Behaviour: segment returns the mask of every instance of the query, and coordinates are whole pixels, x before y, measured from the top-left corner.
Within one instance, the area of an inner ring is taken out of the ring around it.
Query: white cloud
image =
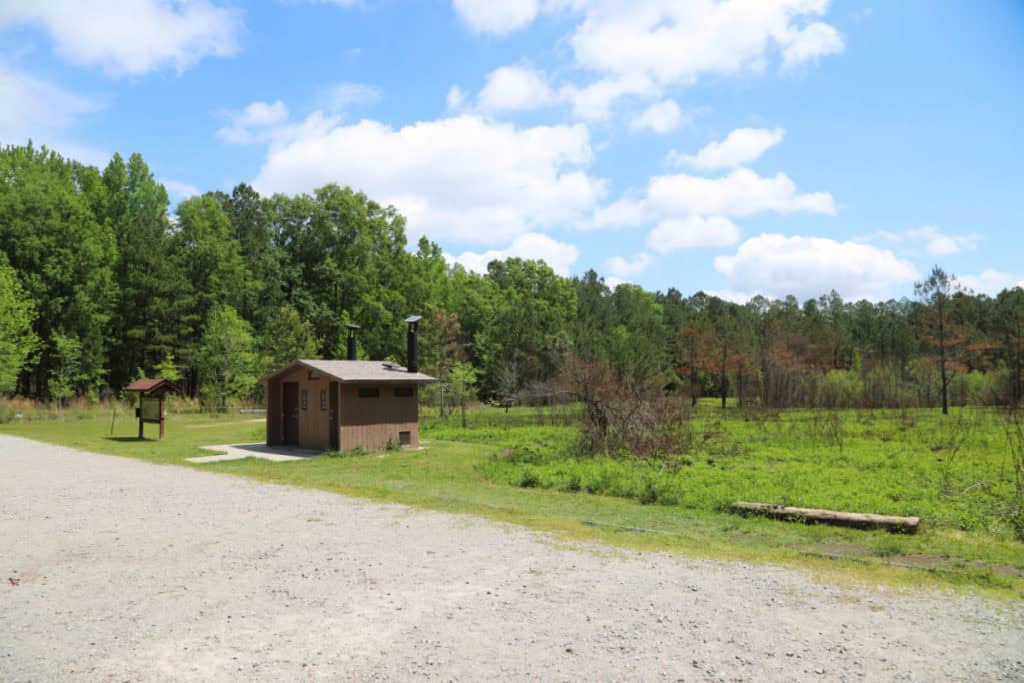
[[[164,178],[158,178],[157,181],[163,185],[167,191],[169,196],[176,199],[181,200],[202,194],[201,191],[195,186],[188,183],[176,180]]]
[[[714,169],[731,168],[751,163],[761,157],[767,150],[781,142],[784,136],[784,130],[780,128],[770,129],[740,128],[730,132],[724,140],[709,143],[694,156],[683,156],[671,151],[668,160],[676,165],[686,164],[702,169]]]
[[[38,26],[49,34],[59,55],[66,60],[80,66],[99,67],[112,76],[138,75],[163,68],[173,68],[180,74],[206,56],[230,56],[238,51],[238,35],[242,29],[241,10],[213,6],[208,0],[174,2],[167,0],[125,0],[118,2],[81,2],[77,0],[47,0],[43,2],[27,2],[8,0],[0,3],[0,26]]]
[[[604,206],[600,206],[595,209],[590,220],[578,226],[581,230],[591,229],[633,227],[641,225],[650,220],[651,213],[647,204],[643,199],[623,198]]]
[[[486,85],[479,95],[479,107],[486,111],[506,111],[529,110],[545,107],[555,103],[559,96],[551,89],[543,73],[531,68],[516,66],[498,68],[489,74]]]
[[[630,128],[635,131],[648,130],[660,134],[672,132],[686,123],[686,119],[678,105],[674,100],[666,99],[651,105],[631,121]]]
[[[500,250],[489,250],[482,253],[467,251],[456,257],[446,256],[449,262],[460,264],[468,270],[485,274],[489,262],[515,257],[532,260],[543,260],[558,274],[568,276],[579,255],[579,249],[574,245],[558,241],[546,235],[537,233],[527,233],[517,237],[508,248]]]
[[[729,291],[738,296],[761,294],[771,297],[781,297],[792,294],[800,298],[815,297],[834,289],[848,299],[882,300],[890,296],[895,288],[906,285],[919,276],[910,262],[896,257],[891,251],[851,241],[841,242],[826,238],[797,236],[787,237],[780,234],[763,234],[747,240],[740,245],[735,255],[715,257],[715,269],[726,277]]]
[[[800,30],[793,32],[783,51],[783,68],[791,68],[806,62],[816,62],[823,56],[841,53],[845,47],[842,37],[834,27],[817,21]]]
[[[736,225],[727,219],[717,216],[706,218],[698,216],[690,216],[682,219],[668,219],[660,221],[648,235],[646,243],[648,247],[662,254],[683,248],[716,247],[728,247],[738,242],[740,233]]]
[[[973,234],[969,235],[947,235],[934,226],[923,226],[923,227],[906,231],[906,236],[912,240],[921,240],[925,242],[928,254],[935,256],[946,256],[958,253],[963,250],[974,249],[981,239],[980,235]]]
[[[606,182],[585,173],[593,155],[588,131],[583,124],[524,128],[491,122],[471,115],[422,122],[396,129],[371,119],[343,126],[338,119],[315,113],[300,124],[279,132],[273,137],[267,158],[253,184],[262,193],[301,193],[333,182],[358,188],[382,203],[395,205],[408,219],[410,234],[491,244],[550,226],[574,223],[590,212],[604,194]]]
[[[288,110],[282,101],[278,100],[272,103],[258,101],[250,104],[234,119],[237,125],[248,127],[270,126],[282,123],[288,119]]]
[[[81,118],[105,108],[105,103],[99,99],[71,93],[58,85],[32,76],[0,60],[0,143],[24,145],[31,138],[36,146],[45,145],[66,157],[85,163],[102,167],[109,161],[111,154],[107,151],[69,139],[69,134]]]
[[[763,72],[773,56],[780,55],[783,70],[843,51],[843,38],[833,26],[819,21],[807,22],[824,14],[829,0],[645,0],[641,2],[621,2],[613,0],[454,0],[453,4],[462,21],[475,32],[504,35],[531,23],[538,14],[568,10],[581,18],[567,40],[572,49],[576,69],[598,76],[586,85],[568,85],[559,90],[572,103],[575,114],[587,120],[606,120],[614,102],[623,97],[660,98],[667,87],[692,85],[704,76]]]
[[[217,131],[217,136],[226,142],[236,144],[246,144],[265,141],[272,132],[287,121],[289,114],[287,107],[282,101],[278,100],[272,103],[257,101],[251,103],[241,111],[230,116],[231,124],[222,128]]]
[[[975,292],[995,296],[1005,289],[1011,289],[1017,287],[1024,288],[1024,275],[1016,275],[992,269],[987,269],[979,274],[958,276],[956,279],[959,284]]]
[[[560,89],[561,96],[571,103],[575,116],[590,121],[603,121],[610,117],[612,104],[617,99],[628,96],[655,97],[660,95],[662,89],[645,76],[628,75],[619,77],[603,79],[581,88],[569,84]]]
[[[612,290],[616,289],[619,285],[626,284],[630,284],[628,281],[622,278],[614,276],[609,276],[604,278],[605,285]]]
[[[380,100],[382,95],[380,89],[374,86],[362,83],[347,81],[340,81],[324,88],[318,99],[320,106],[329,111],[343,111],[353,106],[374,104]]]
[[[453,85],[449,90],[446,99],[446,106],[449,111],[456,111],[462,108],[466,100],[466,96],[458,85]]]
[[[653,263],[653,258],[648,254],[642,252],[634,255],[631,260],[620,256],[612,257],[606,260],[606,264],[607,270],[614,276],[618,278],[622,278],[643,272]]]
[[[900,232],[885,230],[880,230],[872,234],[859,237],[855,241],[870,242],[878,239],[896,243],[923,243],[925,251],[931,256],[948,256],[962,251],[975,249],[984,236],[974,233],[970,234],[952,235],[947,234],[937,227],[929,225]]]
[[[726,235],[733,234],[730,230],[718,230],[718,240],[701,240],[699,244],[692,244],[694,231],[706,229],[708,225],[690,219],[702,217],[743,217],[769,211],[782,214],[799,212],[835,214],[835,207],[831,194],[823,192],[799,193],[794,183],[785,174],[779,173],[772,177],[763,177],[746,168],[739,168],[722,177],[708,178],[684,174],[656,176],[650,179],[645,195],[641,197],[626,197],[594,209],[589,220],[579,223],[578,228],[585,230],[639,227],[654,221],[659,222],[654,238],[673,236],[683,242],[678,246],[718,246],[733,244],[735,240],[723,243]],[[711,223],[718,229],[726,228],[722,222]]]
[[[453,7],[461,19],[471,31],[478,33],[484,33],[502,36],[524,27],[534,20],[540,9],[538,0],[453,0]]]
[[[819,16],[826,11],[828,0],[727,0],[720,2],[709,0],[652,0],[642,3],[593,1],[581,3],[585,8],[584,19],[570,40],[579,66],[611,74],[644,74],[661,84],[690,85],[706,73],[726,74],[764,70],[768,53],[774,48],[782,49],[787,64],[794,64],[834,53],[842,48],[841,38],[831,26],[818,22],[802,30],[797,25],[809,16]]]
[[[783,172],[771,177],[763,177],[746,168],[739,168],[725,176],[717,178],[707,178],[684,174],[658,176],[650,179],[647,202],[654,208],[668,214],[738,216],[746,216],[766,211],[772,211],[783,214],[801,211],[813,213],[834,214],[836,210],[830,193],[798,193],[795,184]]]
[[[103,108],[103,104],[95,99],[74,94],[54,84],[29,75],[0,61],[0,115],[0,138],[9,143],[14,142],[23,143],[35,132],[53,131],[70,127],[81,115],[96,112]]]

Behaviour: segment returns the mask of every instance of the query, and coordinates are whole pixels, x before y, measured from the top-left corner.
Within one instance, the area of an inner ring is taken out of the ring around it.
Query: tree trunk
[[[721,371],[721,406],[723,410],[726,409],[728,385],[727,384],[727,370],[726,361],[728,356],[727,349],[723,348]]]
[[[739,502],[731,504],[731,510],[736,513],[762,515],[782,520],[812,522],[866,529],[882,528],[903,533],[916,533],[919,529],[921,520],[917,517],[904,517],[863,513],[855,513],[808,508],[792,507],[762,503]]]
[[[698,374],[695,361],[691,363],[690,381],[691,389],[691,407],[696,407],[698,402],[699,389],[698,380]]]
[[[946,367],[945,351],[944,308],[942,299],[940,297],[939,304],[939,336],[940,358],[940,368],[942,401],[942,411],[943,415],[948,415],[948,383]]]

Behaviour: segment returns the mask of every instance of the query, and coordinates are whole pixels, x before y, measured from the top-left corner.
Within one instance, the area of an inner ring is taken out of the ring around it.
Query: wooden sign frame
[[[143,439],[143,434],[144,424],[148,423],[153,424],[159,424],[159,437],[161,441],[164,437],[165,409],[163,395],[155,396],[140,394],[139,399],[139,406],[136,411],[139,422],[139,439]]]

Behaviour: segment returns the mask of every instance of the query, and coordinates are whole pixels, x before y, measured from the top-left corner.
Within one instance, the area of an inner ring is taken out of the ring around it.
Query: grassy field
[[[803,566],[828,577],[908,585],[955,586],[1018,600],[1024,596],[1024,545],[1014,537],[1012,468],[997,412],[975,408],[943,418],[935,411],[881,411],[752,413],[702,406],[692,424],[693,445],[689,453],[654,464],[634,461],[573,458],[575,433],[573,409],[471,410],[467,429],[426,414],[422,428],[425,450],[361,455],[341,454],[282,464],[253,459],[195,466],[183,458],[205,454],[200,445],[262,441],[263,421],[247,415],[171,415],[165,441],[135,440],[135,421],[120,417],[111,435],[111,415],[0,425],[0,432],[163,464],[181,465],[452,512],[469,513],[561,534],[566,538],[596,540],[627,548],[683,551],[688,555]],[[723,511],[725,505],[739,499],[924,517],[924,531],[912,536],[742,518]]]

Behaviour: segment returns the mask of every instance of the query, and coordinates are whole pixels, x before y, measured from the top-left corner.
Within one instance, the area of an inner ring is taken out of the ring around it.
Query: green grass
[[[764,416],[702,407],[694,424],[694,448],[661,464],[606,459],[573,459],[574,409],[482,409],[471,411],[469,429],[426,415],[421,431],[427,450],[377,453],[352,457],[323,457],[281,464],[252,459],[195,466],[183,458],[205,454],[200,445],[262,441],[263,423],[245,422],[250,416],[171,415],[165,441],[135,441],[135,421],[121,417],[111,438],[110,418],[2,425],[0,432],[158,463],[180,465],[452,512],[473,514],[553,532],[572,539],[596,540],[625,548],[682,551],[688,555],[808,567],[826,578],[920,586],[957,587],[1003,597],[1024,598],[1024,546],[1014,538],[1007,507],[1011,469],[996,413],[980,410],[970,412],[969,435],[932,411],[865,411],[841,413],[842,453],[826,418],[803,410]],[[896,514],[920,514],[925,529],[914,537],[739,517],[723,512],[723,505],[739,499]]]

